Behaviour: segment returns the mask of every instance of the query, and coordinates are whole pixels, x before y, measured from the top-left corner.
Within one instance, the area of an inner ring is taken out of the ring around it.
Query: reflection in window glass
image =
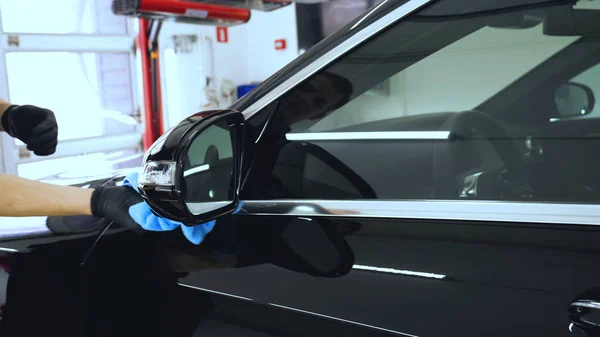
[[[221,124],[218,126],[212,126],[207,129],[192,143],[188,152],[188,157],[189,163],[192,168],[200,166],[207,163],[207,159],[212,152],[211,151],[213,148],[219,159],[223,159],[232,158],[232,151],[231,134],[226,126],[228,124]]]
[[[31,104],[51,109],[56,115],[59,126],[59,140],[75,139],[98,136],[131,132],[137,132],[137,122],[134,117],[134,110],[130,66],[130,55],[126,53],[79,53],[57,52],[20,52],[6,54],[10,101],[16,104]]]
[[[588,86],[596,96],[596,99],[598,99],[600,92],[600,66],[598,64],[586,70],[571,80],[573,82],[582,84]],[[599,104],[595,104],[594,108],[589,115],[583,116],[586,118],[598,118],[600,114],[600,109]]]
[[[421,60],[414,59],[404,64],[399,62],[392,66],[372,65],[359,70],[350,60],[336,65],[336,71],[343,73],[354,68],[354,72],[348,77],[352,82],[355,95],[350,102],[321,120],[314,120],[309,131],[317,132],[328,131],[350,126],[359,127],[363,123],[383,120],[405,116],[475,109],[480,104],[491,98],[512,83],[578,39],[577,37],[549,36],[543,34],[543,25],[519,31],[486,27],[476,29],[470,34],[434,52]],[[372,44],[371,54],[383,57],[391,53],[384,50],[384,40],[389,44],[395,35],[391,33],[386,38]],[[409,66],[387,78],[378,78],[369,75],[369,71],[379,75],[405,66]],[[355,58],[367,57],[371,55],[363,51],[364,56],[359,53]],[[390,87],[388,91],[380,90],[382,83]]]
[[[113,35],[124,35],[128,33],[127,24],[127,18],[123,16],[115,16],[111,10],[111,0],[0,0],[0,8],[3,30],[7,32],[58,34],[90,34]]]
[[[589,90],[578,90],[567,110],[577,112],[588,111],[594,96],[599,98],[598,65],[599,41],[596,36],[580,36],[559,23],[570,18],[568,13],[557,16],[556,33],[549,29],[548,9],[539,8],[538,19],[528,22],[530,13],[513,6],[531,2],[518,0],[493,2],[470,2],[477,6],[490,4],[512,10],[514,17],[501,14],[456,16],[448,1],[438,2],[377,35],[288,91],[280,100],[281,108],[268,132],[281,143],[265,138],[265,156],[270,155],[273,147],[278,150],[276,183],[257,198],[313,198],[348,199],[343,181],[337,181],[317,163],[308,161],[303,173],[304,184],[323,178],[328,184],[312,184],[320,190],[289,190],[288,186],[298,186],[297,159],[303,152],[285,153],[285,146],[291,142],[302,142],[317,145],[341,162],[364,181],[380,199],[438,199],[600,203],[600,157],[596,156],[600,143],[600,120],[596,110],[582,118],[580,113],[560,114],[556,90],[571,81],[587,85]],[[578,1],[587,5],[591,11],[600,12],[599,3]],[[521,17],[529,23],[515,26],[515,17]]]
[[[183,184],[182,189],[185,201],[192,214],[200,214],[211,211],[224,206],[233,199],[233,164],[231,134],[228,123],[224,121],[220,121],[200,132],[189,147],[183,168]]]

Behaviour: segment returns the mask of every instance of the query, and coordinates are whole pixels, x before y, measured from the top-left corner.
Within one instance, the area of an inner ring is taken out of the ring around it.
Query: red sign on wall
[[[278,50],[282,50],[286,49],[286,40],[284,39],[277,39],[279,40],[275,40],[275,49]]]
[[[227,27],[217,27],[216,33],[217,37],[217,42],[223,43],[227,43],[228,41],[228,31]]]

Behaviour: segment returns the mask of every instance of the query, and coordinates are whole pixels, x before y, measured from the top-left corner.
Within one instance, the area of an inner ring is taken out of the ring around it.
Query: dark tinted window
[[[265,192],[260,198],[303,198],[467,199],[537,201],[600,202],[600,176],[596,172],[599,164],[600,124],[594,100],[600,89],[600,76],[595,76],[600,62],[600,37],[569,34],[564,18],[575,17],[568,7],[552,7],[536,0],[538,7],[531,7],[531,1],[504,0],[491,2],[446,0],[410,16],[333,63],[329,67],[303,82],[280,99],[281,108],[261,145],[271,149],[262,159],[264,167],[278,176],[277,193]],[[313,160],[305,160],[295,168],[303,172],[289,175],[282,171],[295,156],[286,152],[289,144],[308,144],[326,153],[345,168],[336,178],[331,172],[339,169]],[[600,12],[600,3],[579,1],[574,9],[585,8]],[[318,190],[306,190],[301,182],[320,183]]]

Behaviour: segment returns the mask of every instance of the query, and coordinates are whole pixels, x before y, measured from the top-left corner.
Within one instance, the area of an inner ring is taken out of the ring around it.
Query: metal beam
[[[75,35],[55,34],[33,34],[11,33],[4,33],[1,40],[0,48],[6,53],[11,52],[118,52],[131,53],[134,45],[134,38],[130,36]]]
[[[37,162],[47,160],[74,156],[94,153],[109,152],[127,149],[140,148],[142,137],[141,133],[127,133],[125,134],[108,135],[104,136],[70,140],[59,141],[56,151],[53,155],[43,157],[32,155],[30,157],[19,160],[18,164]],[[15,156],[19,157],[19,152],[28,152],[25,145],[21,145],[16,148]]]

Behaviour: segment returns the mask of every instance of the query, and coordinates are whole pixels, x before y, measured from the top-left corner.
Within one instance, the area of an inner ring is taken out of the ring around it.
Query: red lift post
[[[145,129],[143,136],[143,142],[144,150],[147,150],[152,143],[162,134],[162,114],[159,103],[160,91],[160,85],[153,84],[159,82],[157,70],[158,58],[157,53],[152,54],[152,47],[150,41],[149,33],[151,24],[149,19],[139,18],[139,33],[137,39],[137,45],[138,49],[141,53],[142,82],[143,88],[144,110]],[[154,62],[154,67],[150,64]],[[156,55],[153,59],[152,55]]]

